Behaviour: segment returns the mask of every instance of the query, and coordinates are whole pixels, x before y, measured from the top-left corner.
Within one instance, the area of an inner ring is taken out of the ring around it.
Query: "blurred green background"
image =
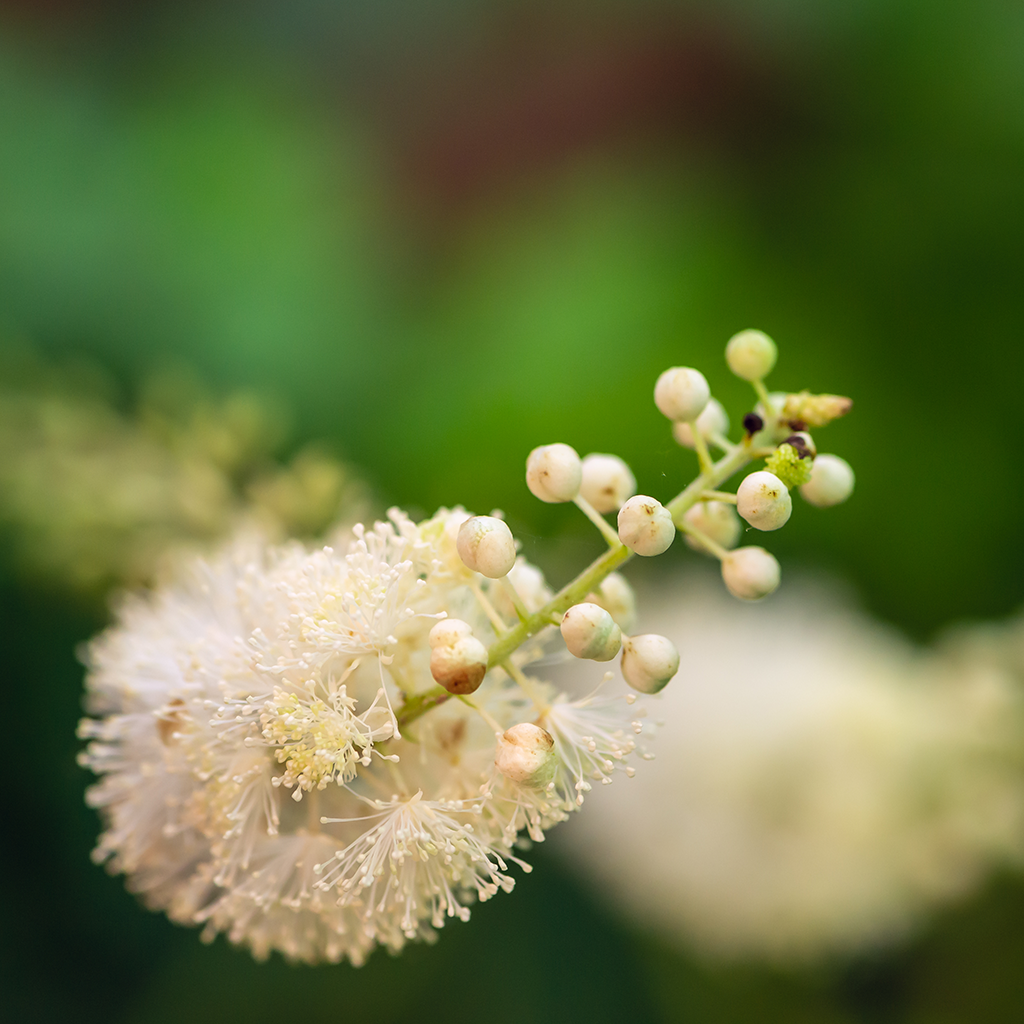
[[[730,411],[750,405],[744,386],[726,373],[721,349],[736,329],[760,326],[780,343],[774,386],[852,394],[856,411],[817,438],[857,468],[856,499],[827,513],[805,506],[771,545],[786,566],[822,567],[850,579],[869,608],[922,640],[957,618],[1003,616],[1020,602],[1024,546],[1017,410],[1024,369],[1024,8],[1003,2],[740,0],[729,2],[308,0],[177,4],[7,0],[0,4],[0,334],[29,341],[54,358],[86,354],[111,373],[128,408],[146,375],[169,364],[188,364],[217,391],[251,387],[293,410],[292,447],[317,436],[359,469],[381,500],[422,512],[458,501],[479,512],[501,507],[531,556],[560,583],[597,542],[573,510],[533,501],[522,480],[525,452],[553,439],[627,458],[644,493],[675,494],[694,458],[674,445],[649,396],[656,374],[674,363],[700,367]],[[0,971],[9,1020],[267,1020],[338,1013],[392,1020],[572,1021],[587,1017],[699,1021],[1013,1021],[1024,1019],[1024,885],[1009,878],[902,950],[797,974],[701,965],[616,921],[560,865],[538,853],[535,875],[427,948],[374,957],[364,970],[257,965],[219,940],[212,949],[146,911],[87,859],[98,823],[80,799],[88,778],[74,763],[81,674],[72,650],[105,622],[103,609],[15,579],[5,554],[3,668],[9,714]],[[680,549],[660,569],[683,574],[690,563]]]

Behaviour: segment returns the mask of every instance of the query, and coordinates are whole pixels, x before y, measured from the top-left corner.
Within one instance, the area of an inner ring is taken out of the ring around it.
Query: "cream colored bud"
[[[636,617],[636,599],[634,590],[625,577],[618,573],[610,573],[602,582],[596,590],[587,595],[587,601],[597,604],[609,613],[621,630],[628,633],[634,628]]]
[[[737,492],[737,510],[740,516],[752,526],[763,531],[771,531],[781,528],[789,520],[792,510],[792,499],[786,486],[776,475],[767,471],[758,471],[748,475],[741,483]]]
[[[618,535],[623,544],[635,553],[644,556],[654,556],[662,553],[671,546],[675,533],[675,529],[670,512],[654,498],[644,495],[632,496],[618,512]]]
[[[558,765],[558,757],[555,751],[553,738],[547,731],[531,723],[518,723],[507,730],[498,738],[495,756],[495,765],[500,773],[513,782],[529,788],[543,789],[554,779]]]
[[[731,549],[738,543],[742,527],[734,506],[726,502],[717,501],[697,502],[682,517],[684,522],[698,530],[723,548]],[[689,534],[684,533],[684,541],[695,550],[710,554],[701,542]]]
[[[706,440],[716,436],[726,436],[730,426],[728,416],[723,406],[713,396],[695,421],[697,429]],[[674,438],[679,445],[689,448],[694,448],[693,430],[688,422],[675,422],[672,429]]]
[[[472,635],[460,636],[454,643],[439,643],[433,647],[430,660],[430,670],[435,681],[452,694],[463,695],[474,692],[480,685],[487,671],[488,656],[486,647]]]
[[[855,483],[854,471],[845,460],[837,456],[829,454],[823,454],[816,457],[812,468],[810,480],[800,487],[800,494],[808,502],[819,507],[828,507],[844,502],[852,494]]]
[[[651,694],[659,692],[678,671],[680,659],[676,646],[667,638],[656,634],[647,634],[623,638],[621,667],[624,678],[631,687],[641,692]]]
[[[636,480],[628,465],[619,457],[610,454],[590,453],[582,459],[582,476],[579,494],[600,513],[616,512],[635,491]]]
[[[439,646],[452,646],[461,639],[472,635],[472,627],[465,621],[453,618],[442,618],[431,629],[428,635],[428,643],[432,649]]]
[[[656,382],[654,396],[657,407],[669,419],[675,421],[696,419],[704,409],[710,397],[710,390],[704,375],[694,368],[674,367],[663,372]]]
[[[778,561],[763,548],[754,546],[745,546],[730,552],[722,561],[721,569],[724,582],[727,588],[733,596],[746,601],[756,601],[772,593],[779,586],[781,571]]]
[[[761,331],[755,330],[744,330],[733,336],[727,344],[726,351],[726,361],[731,371],[737,376],[748,381],[760,380],[769,374],[777,360],[777,348],[773,340]]]
[[[582,476],[582,465],[579,454],[570,446],[561,442],[534,448],[527,460],[526,480],[530,491],[543,502],[554,503],[572,501],[579,493]]]
[[[563,617],[560,627],[562,636],[570,653],[577,658],[604,662],[612,659],[618,654],[621,644],[621,631],[609,612],[596,603],[582,602],[569,608]]]
[[[460,557],[467,567],[491,579],[499,579],[506,576],[515,563],[516,555],[515,543],[509,527],[501,520],[491,516],[474,516],[464,522],[460,527],[457,539],[457,549]]]

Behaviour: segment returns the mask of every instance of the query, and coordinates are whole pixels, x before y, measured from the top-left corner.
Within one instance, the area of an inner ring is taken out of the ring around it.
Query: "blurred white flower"
[[[147,584],[184,549],[204,549],[223,540],[244,522],[253,523],[268,537],[315,536],[341,516],[356,516],[363,502],[361,487],[343,465],[312,446],[300,451],[287,466],[271,457],[281,435],[276,409],[251,394],[238,393],[213,401],[194,380],[181,373],[153,376],[143,388],[137,407],[128,415],[117,408],[95,368],[45,363],[30,350],[0,346],[0,526],[15,535],[14,553],[26,573],[66,590],[95,594],[115,585]]]
[[[927,908],[971,891],[995,863],[1019,856],[1024,840],[1024,777],[1021,772],[1022,691],[1006,670],[1008,659],[1024,677],[1024,624],[1003,632],[1003,658],[927,656],[857,612],[826,588],[798,586],[762,605],[738,608],[712,582],[643,595],[651,626],[675,640],[683,658],[678,677],[650,709],[665,724],[658,734],[657,759],[645,770],[644,785],[602,794],[558,844],[628,916],[711,955],[796,962],[892,940],[913,925]],[[971,642],[992,649],[990,638],[970,635]]]
[[[485,642],[494,641],[493,602],[502,584],[467,570],[455,552],[455,535],[466,513],[444,511],[419,526],[394,509],[386,523],[354,528],[344,552],[239,540],[215,561],[189,563],[177,583],[123,603],[116,624],[88,647],[88,711],[80,732],[90,740],[81,762],[102,777],[88,794],[107,822],[95,853],[150,905],[182,923],[204,924],[207,938],[223,931],[261,957],[276,949],[293,959],[361,961],[378,943],[396,951],[409,939],[429,936],[449,917],[468,918],[468,903],[512,888],[513,849],[523,828],[535,840],[579,805],[592,780],[607,780],[635,748],[639,713],[630,697],[571,700],[522,670],[543,648],[531,640],[505,662],[510,673],[494,668],[471,698],[450,701],[431,676],[428,634],[441,616],[452,616]],[[549,731],[558,760],[538,789],[512,781],[494,769],[500,731],[528,720]],[[537,571],[520,560],[518,575],[540,594],[547,588]]]

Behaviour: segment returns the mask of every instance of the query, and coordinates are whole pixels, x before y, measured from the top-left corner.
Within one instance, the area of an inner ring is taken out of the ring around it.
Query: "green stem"
[[[616,532],[600,513],[585,499],[581,496],[577,495],[574,502],[599,530],[611,549],[617,547],[621,543]]]
[[[680,520],[679,529],[686,533],[707,550],[711,554],[721,561],[728,555],[728,551],[702,531],[688,523],[684,520]]]
[[[568,608],[582,601],[610,574],[634,555],[625,545],[618,543],[599,557],[577,577],[563,588],[540,609],[497,637],[488,650],[488,669],[501,665],[526,640],[559,620]],[[748,438],[698,476],[666,506],[671,513],[674,521],[678,522],[684,512],[699,500],[705,491],[715,489],[751,460],[751,444]],[[439,687],[434,690],[412,696],[405,703],[397,716],[400,729],[428,711],[450,699],[451,694]]]
[[[492,730],[499,734],[505,731],[501,725],[482,707],[476,704],[469,696],[463,695],[459,695],[459,700],[464,704],[480,714],[484,720]]]
[[[509,659],[502,663],[503,668],[532,702],[540,715],[545,713],[548,706],[539,687]]]
[[[490,647],[488,653],[488,667],[492,668],[501,663],[527,639],[547,627],[555,616],[559,617],[571,606],[585,599],[586,595],[596,588],[604,578],[631,557],[632,553],[626,546],[619,543],[617,547],[606,552],[598,558],[579,576],[561,590],[539,610],[498,638]]]
[[[705,474],[713,470],[713,465],[704,436],[697,427],[696,418],[689,422],[691,433],[694,443],[694,447],[697,454],[701,473]]]
[[[769,394],[763,380],[759,379],[751,382],[764,410],[764,421],[769,437],[773,435],[778,423],[781,409],[776,409],[770,399]]]
[[[666,506],[672,514],[673,521],[677,522],[685,512],[699,500],[704,491],[716,489],[737,471],[749,462],[751,458],[749,439],[712,465],[710,472],[701,474]]]
[[[503,634],[507,629],[507,625],[501,617],[483,592],[478,582],[475,579],[470,582],[470,587],[478,602],[490,621],[494,630],[497,635]]]
[[[452,695],[439,686],[432,690],[408,697],[403,704],[397,715],[400,729],[404,729],[410,723],[428,711],[446,702]]]
[[[529,612],[508,576],[506,575],[500,582],[513,605],[518,619],[521,621],[529,617]]]

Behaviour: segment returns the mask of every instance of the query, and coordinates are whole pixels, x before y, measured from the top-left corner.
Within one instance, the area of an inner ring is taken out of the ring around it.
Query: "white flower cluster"
[[[993,868],[1024,856],[1024,769],[1020,755],[1024,722],[1024,619],[1007,627],[965,630],[938,652],[918,651],[819,587],[797,588],[779,602],[738,610],[704,584],[646,596],[645,607],[655,623],[680,640],[687,683],[660,696],[659,756],[632,792],[610,791],[558,844],[638,924],[661,931],[707,954],[794,963],[861,949],[902,936],[930,908],[971,893]]]
[[[81,731],[90,741],[82,762],[103,778],[88,794],[108,822],[95,856],[128,875],[131,888],[179,922],[204,924],[207,937],[222,931],[264,957],[274,948],[292,959],[361,961],[377,943],[396,951],[410,938],[426,936],[449,916],[468,917],[468,903],[513,887],[508,863],[522,828],[534,839],[580,804],[593,779],[606,780],[633,752],[640,719],[624,698],[567,699],[520,670],[538,649],[527,644],[481,681],[470,704],[454,699],[417,718],[448,695],[433,682],[429,634],[440,625],[461,622],[467,635],[493,642],[505,593],[463,565],[455,540],[466,513],[444,511],[419,526],[395,510],[387,523],[356,529],[346,552],[239,542],[213,562],[194,562],[177,584],[123,604],[116,624],[89,647],[88,709]],[[520,559],[509,573],[519,600],[536,609],[551,596],[538,571]],[[529,745],[539,737],[548,745],[539,753]]]
[[[663,634],[633,634],[635,604],[631,587],[615,570],[633,556],[662,554],[680,529],[700,550],[720,556],[725,584],[738,597],[756,601],[778,585],[778,564],[760,548],[727,549],[736,512],[761,529],[776,529],[789,514],[788,479],[813,487],[814,444],[805,426],[822,425],[849,408],[849,399],[803,393],[770,397],[761,380],[774,362],[774,344],[760,332],[745,332],[730,341],[726,354],[733,371],[752,381],[762,409],[745,417],[743,439],[727,440],[728,421],[698,370],[673,367],[658,378],[654,402],[676,425],[676,437],[697,447],[698,476],[668,504],[635,492],[636,479],[619,456],[595,453],[583,459],[566,443],[538,446],[526,460],[526,485],[545,503],[575,503],[603,534],[609,549],[554,595],[537,569],[518,557],[515,539],[502,518],[446,510],[418,525],[396,510],[370,530],[358,525],[344,551],[238,544],[213,564],[198,563],[180,583],[124,605],[119,622],[90,648],[88,747],[82,762],[104,778],[89,794],[109,822],[96,855],[125,874],[150,905],[249,945],[261,956],[276,948],[293,959],[361,959],[378,943],[395,950],[513,883],[507,866],[522,830],[534,840],[581,805],[593,782],[608,783],[634,752],[643,725],[635,694],[570,699],[527,672],[555,627],[575,658],[605,663],[619,656],[622,675],[634,692],[658,694],[680,668],[677,646]],[[752,460],[767,457],[769,469],[748,476],[734,497],[715,490]],[[707,452],[709,442],[725,453],[715,463]]]

